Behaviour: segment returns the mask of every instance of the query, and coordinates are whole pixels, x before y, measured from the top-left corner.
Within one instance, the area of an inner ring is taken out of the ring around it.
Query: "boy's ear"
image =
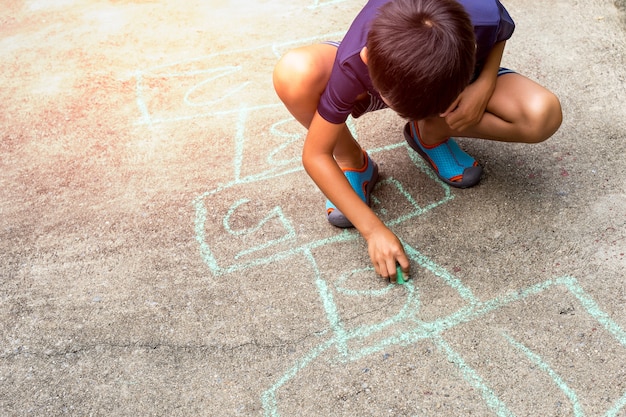
[[[365,47],[363,47],[360,53],[360,57],[361,59],[364,63],[366,66],[368,63],[367,54],[367,52],[368,54],[366,45]]]

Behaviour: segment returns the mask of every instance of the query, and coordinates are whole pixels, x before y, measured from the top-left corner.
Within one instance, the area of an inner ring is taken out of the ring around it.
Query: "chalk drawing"
[[[559,375],[538,355],[522,344],[513,339],[512,337],[505,333],[502,335],[515,347],[522,352],[536,365],[550,376],[558,387],[563,391],[570,400],[572,404],[574,412],[574,416],[579,417],[584,415],[581,405],[576,394],[568,385],[563,378]]]
[[[440,350],[444,353],[448,360],[458,368],[464,380],[465,380],[480,393],[488,407],[492,409],[498,416],[505,417],[515,416],[508,408],[504,402],[498,397],[478,373],[465,362],[461,355],[457,352],[440,336],[437,336],[432,338]]]
[[[401,286],[389,284],[369,291],[350,288],[346,285],[352,275],[369,273],[376,279],[373,269],[366,265],[340,273],[333,281],[326,280],[315,256],[315,250],[332,245],[340,245],[361,238],[355,230],[335,231],[330,236],[311,238],[299,236],[294,225],[296,214],[281,205],[283,196],[271,193],[284,176],[303,175],[299,158],[282,156],[284,150],[303,140],[303,133],[291,133],[284,127],[294,122],[292,118],[280,116],[266,132],[277,144],[269,152],[264,166],[254,166],[252,171],[244,175],[246,139],[250,116],[271,110],[273,115],[282,105],[276,102],[273,92],[267,91],[266,98],[250,102],[250,90],[262,88],[253,75],[260,70],[239,57],[252,52],[277,57],[291,47],[327,39],[339,39],[343,33],[339,32],[297,40],[212,54],[136,72],[136,101],[140,116],[136,124],[151,127],[164,123],[178,123],[197,118],[231,115],[236,118],[233,134],[232,180],[196,197],[192,203],[195,210],[195,233],[200,255],[215,278],[278,262],[288,261],[296,257],[310,264],[313,274],[310,278],[315,284],[328,324],[326,339],[291,364],[261,396],[265,416],[280,416],[279,391],[285,387],[302,371],[328,355],[346,363],[352,363],[395,346],[404,347],[427,341],[435,345],[442,356],[458,370],[460,379],[476,390],[486,405],[496,416],[514,416],[513,412],[487,380],[463,358],[463,352],[457,352],[445,338],[448,331],[479,320],[507,306],[542,295],[556,288],[564,288],[576,299],[582,310],[608,332],[626,353],[626,333],[589,295],[574,277],[566,276],[553,279],[488,300],[481,300],[456,276],[416,249],[408,242],[402,242],[413,266],[412,277],[418,277]],[[384,206],[376,196],[378,190],[387,187],[394,190],[396,198],[410,208],[401,213],[389,208],[380,208],[379,214],[385,216],[387,224],[391,229],[450,202],[454,197],[449,186],[441,182],[415,153],[400,140],[385,147],[367,150],[374,157],[389,152],[408,152],[413,168],[440,190],[439,197],[420,203],[410,192],[411,187],[392,177],[382,178],[374,191],[373,208]],[[367,297],[399,297],[404,303],[395,313],[376,323],[348,326],[342,316],[337,297]],[[431,277],[454,291],[464,303],[457,311],[429,320],[420,319],[420,287],[423,277]],[[575,416],[584,416],[585,394],[575,392],[541,355],[504,331],[502,338],[531,363],[548,376],[570,402]],[[269,190],[257,218],[245,227],[236,223],[237,214],[252,202],[248,196],[251,187]],[[159,108],[149,98],[157,93],[146,86],[151,82],[169,83],[174,80],[183,86],[168,99],[175,101],[171,108]],[[626,391],[605,412],[605,417],[616,417],[626,406]],[[219,246],[235,244],[241,249],[235,256]],[[309,8],[317,8],[345,0],[321,2],[316,0]],[[215,61],[223,62],[231,55],[237,64],[216,66]],[[216,213],[209,207],[223,207],[225,203],[229,207],[225,213]],[[220,83],[226,85],[216,95],[210,88]],[[349,126],[355,134],[354,121]]]
[[[244,250],[235,255],[235,259],[239,258],[254,252],[262,250],[285,241],[292,240],[295,238],[296,234],[295,230],[289,221],[284,215],[281,208],[277,206],[264,218],[256,225],[254,227],[242,230],[233,230],[230,226],[230,218],[236,210],[236,209],[242,205],[251,202],[247,199],[242,199],[238,201],[230,208],[223,221],[224,229],[229,233],[236,236],[249,235],[256,232],[262,228],[269,220],[274,218],[278,219],[285,229],[285,235],[277,239],[265,243],[259,246]]]
[[[242,109],[241,103],[250,101],[250,93],[261,89],[268,90],[264,83],[271,79],[272,65],[285,51],[294,47],[330,39],[341,39],[345,32],[334,32],[295,41],[277,42],[246,48],[210,54],[192,59],[178,61],[141,70],[134,72],[136,101],[141,116],[135,124],[152,126],[164,123],[172,123],[201,118],[238,114]],[[255,103],[248,103],[246,110],[250,112],[279,108],[283,105],[276,102],[275,95],[271,90]],[[164,94],[160,89],[153,93],[149,87],[149,83],[157,83],[168,88],[168,108],[161,108],[151,102],[153,97]],[[271,65],[265,68],[259,68],[257,61],[253,62],[240,57],[252,53],[259,58],[267,57]],[[238,65],[222,65],[214,62],[222,62],[230,56],[236,61],[246,62]],[[181,103],[173,112],[169,108],[177,102]],[[210,87],[217,87],[217,91]]]
[[[221,265],[207,242],[206,230],[211,228],[211,235],[223,237],[224,233],[234,235],[228,221],[233,212],[245,199],[234,202],[223,222],[211,221],[207,218],[208,207],[214,207],[213,200],[224,203],[224,191],[238,187],[242,189],[249,183],[257,183],[268,190],[272,190],[272,183],[276,178],[296,172],[302,171],[302,167],[284,170],[275,170],[271,169],[246,177],[237,177],[240,170],[238,163],[234,163],[235,181],[198,196],[194,201],[196,212],[195,228],[197,239],[204,257],[213,273],[217,276],[243,270],[253,266],[268,264],[295,256],[312,249],[334,243],[358,239],[358,233],[353,230],[345,230],[331,237],[306,241],[295,240],[295,233],[281,208],[274,208],[272,214],[265,218],[259,227],[266,223],[270,216],[278,218],[285,228],[286,234],[284,238],[258,243],[258,247],[250,247],[245,253],[257,252],[270,246],[274,246],[288,238],[292,241],[281,250],[273,252],[264,258],[258,258],[245,262],[239,262],[235,259],[223,259]],[[434,184],[441,187],[443,196],[440,200],[429,203],[425,206],[420,206],[410,194],[406,192],[398,182],[391,178],[382,181],[380,185],[389,184],[398,187],[401,192],[399,195],[405,197],[412,210],[409,212],[391,220],[388,224],[395,225],[419,216],[445,203],[453,198],[450,189],[446,184],[439,182]],[[427,174],[432,175],[429,169],[419,157],[414,157],[415,168]],[[398,148],[406,145],[402,144],[368,151],[371,156]],[[281,197],[276,194],[275,199],[280,202]],[[272,196],[272,191],[268,191],[268,197]],[[240,154],[236,151],[234,159]],[[441,271],[442,275],[447,276],[445,272]]]
[[[277,392],[286,385],[300,372],[310,365],[326,351],[336,347],[340,359],[347,362],[352,362],[385,350],[393,346],[407,346],[430,339],[440,350],[447,360],[458,368],[461,378],[480,393],[486,405],[498,416],[513,416],[514,414],[476,369],[467,364],[460,353],[455,351],[444,339],[443,334],[452,329],[483,317],[506,306],[541,294],[555,287],[565,287],[578,298],[586,312],[611,332],[619,330],[617,334],[622,348],[626,348],[626,343],[621,339],[623,332],[604,312],[586,303],[589,299],[577,281],[572,277],[565,276],[529,287],[501,297],[467,306],[448,316],[439,318],[431,322],[422,322],[414,316],[418,308],[418,302],[409,296],[401,313],[377,325],[347,330],[337,315],[337,311],[326,285],[320,291],[333,333],[329,339],[321,343],[297,361],[261,396],[266,416],[280,416]],[[576,416],[583,415],[581,402],[575,392],[566,385],[562,377],[557,374],[539,356],[504,333],[504,338],[521,351],[534,363],[551,377],[556,386],[564,392],[570,400]],[[376,344],[349,349],[348,341],[362,339],[374,332],[378,332],[400,321],[404,322],[410,318],[417,324],[414,328],[383,339]],[[607,417],[615,416],[626,405],[626,393],[603,415]],[[416,294],[415,279],[402,288],[412,294]],[[405,243],[405,247],[414,255],[419,253]],[[452,287],[456,287],[456,281],[450,281]],[[437,266],[431,261],[430,266]],[[315,263],[311,256],[311,262]]]

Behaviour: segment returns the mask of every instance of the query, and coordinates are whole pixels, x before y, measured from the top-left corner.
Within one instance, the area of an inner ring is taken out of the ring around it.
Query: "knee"
[[[544,141],[551,137],[559,128],[562,122],[562,110],[560,102],[557,96],[550,92],[546,91],[545,93],[535,99],[529,107],[528,114],[528,129],[526,135],[526,142],[531,143],[539,143]]]
[[[296,100],[306,94],[314,83],[315,75],[315,66],[311,57],[307,54],[298,50],[294,50],[288,52],[280,58],[273,71],[273,82],[274,88],[280,99],[284,102]]]

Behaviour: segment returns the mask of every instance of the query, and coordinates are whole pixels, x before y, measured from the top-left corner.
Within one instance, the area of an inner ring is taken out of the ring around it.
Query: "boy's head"
[[[381,7],[376,18],[372,22],[367,41],[367,65],[374,86],[389,105],[402,117],[413,120],[418,120],[437,115],[445,111],[469,83],[474,72],[476,44],[473,27],[469,17],[464,8],[456,0],[392,0]]]

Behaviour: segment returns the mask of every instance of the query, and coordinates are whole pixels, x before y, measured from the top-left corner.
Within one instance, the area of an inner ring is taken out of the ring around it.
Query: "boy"
[[[276,92],[291,113],[308,131],[304,144],[302,157],[304,168],[328,199],[327,217],[331,224],[340,227],[356,227],[368,244],[368,251],[376,272],[384,278],[396,279],[396,264],[400,265],[404,274],[409,274],[409,262],[399,240],[369,208],[370,195],[378,176],[378,168],[352,136],[345,123],[350,114],[356,118],[367,112],[389,107],[408,120],[404,130],[405,139],[430,165],[440,179],[453,186],[461,188],[471,187],[479,181],[482,170],[475,160],[458,147],[452,136],[516,142],[535,143],[546,140],[560,127],[562,116],[559,100],[548,90],[515,72],[500,67],[505,42],[513,33],[514,23],[498,0],[370,0],[356,18],[340,44],[330,42],[299,48],[285,54],[275,67],[273,79]]]

